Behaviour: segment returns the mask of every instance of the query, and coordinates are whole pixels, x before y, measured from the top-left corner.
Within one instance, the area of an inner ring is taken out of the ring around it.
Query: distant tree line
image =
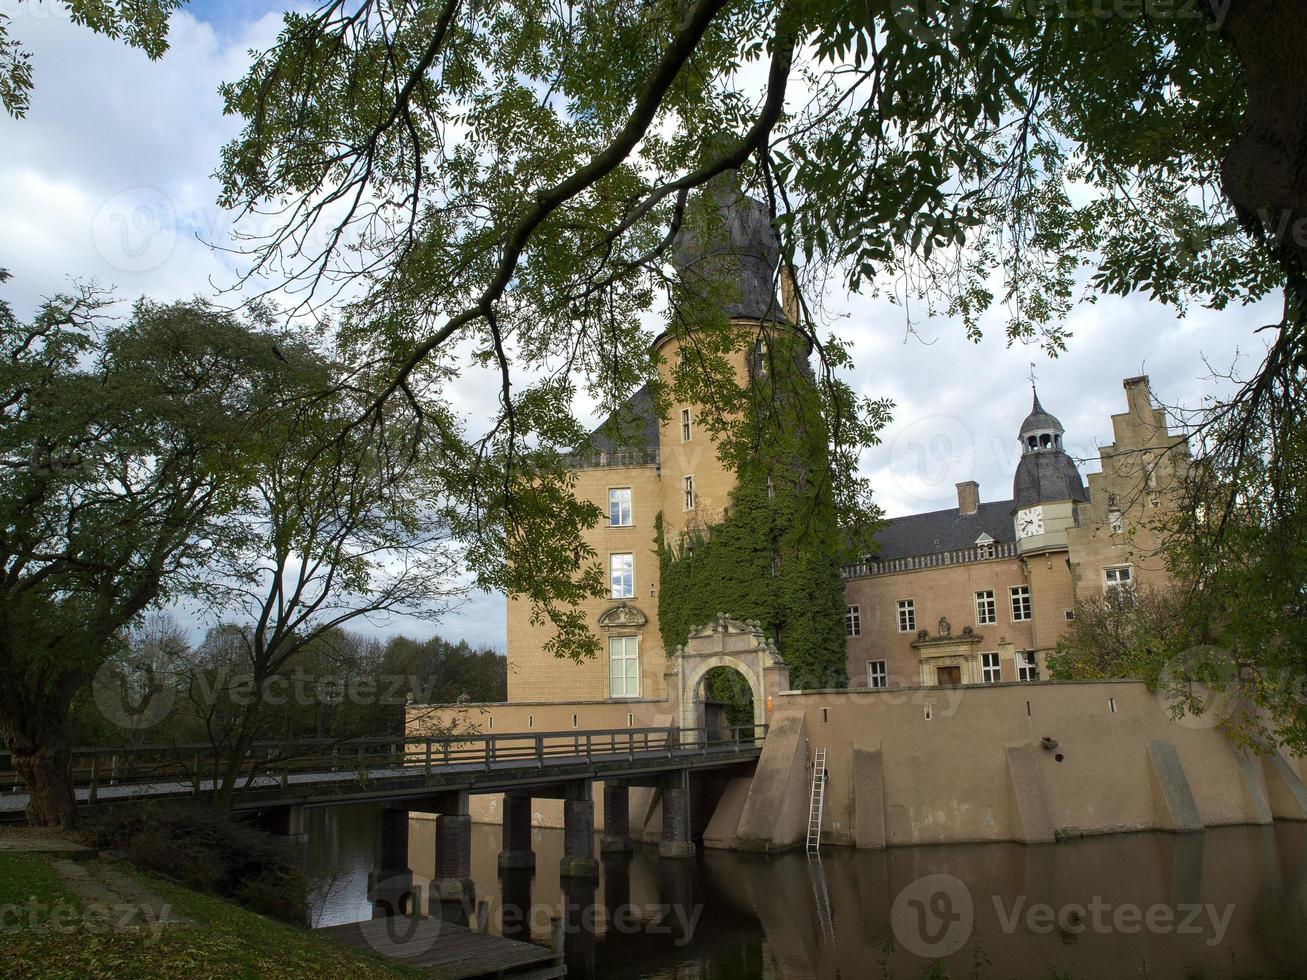
[[[434,637],[420,641],[402,635],[383,640],[339,628],[314,639],[263,684],[258,724],[250,734],[256,741],[325,740],[404,735],[407,705],[505,701],[507,660],[500,652]],[[251,679],[246,629],[230,623],[211,628],[198,644],[192,645],[176,621],[165,613],[147,616],[128,636],[126,646],[107,663],[107,668],[124,686],[124,701],[144,708],[152,698],[167,702],[156,724],[129,730],[111,721],[97,701],[103,692],[87,687],[74,702],[69,726],[74,744],[112,747],[148,744],[208,746],[220,752],[231,745],[246,716],[245,707],[256,695]]]

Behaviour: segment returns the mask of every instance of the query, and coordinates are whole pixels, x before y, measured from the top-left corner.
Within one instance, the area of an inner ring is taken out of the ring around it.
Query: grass
[[[196,928],[170,927],[155,936],[148,930],[113,932],[78,914],[73,924],[38,921],[34,929],[25,911],[31,895],[48,904],[60,899],[80,910],[80,905],[64,890],[52,868],[42,857],[0,853],[0,911],[22,907],[24,913],[0,918],[0,978],[138,978],[183,977],[187,979],[240,977],[279,978],[413,978],[425,976],[422,972],[343,947],[309,930],[277,922],[227,902],[139,872],[131,872],[138,881],[170,905],[173,912],[199,923]]]

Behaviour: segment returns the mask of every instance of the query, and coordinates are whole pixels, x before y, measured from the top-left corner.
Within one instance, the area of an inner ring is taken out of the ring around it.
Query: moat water
[[[784,978],[1044,977],[1075,978],[1247,978],[1307,976],[1307,824],[1280,823],[1272,827],[1221,828],[1190,835],[1147,833],[1080,839],[1047,846],[991,844],[897,848],[876,852],[828,847],[817,862],[799,852],[770,857],[715,851],[700,852],[694,860],[659,860],[655,846],[639,845],[629,858],[603,861],[597,883],[560,882],[561,830],[535,830],[536,873],[498,873],[499,827],[473,827],[473,874],[478,902],[486,902],[487,928],[496,934],[547,941],[554,916],[565,919],[569,978]],[[314,925],[323,926],[371,918],[367,881],[375,842],[376,810],[370,806],[311,810],[307,851]],[[434,866],[434,823],[424,820],[411,825],[408,856],[416,879]]]

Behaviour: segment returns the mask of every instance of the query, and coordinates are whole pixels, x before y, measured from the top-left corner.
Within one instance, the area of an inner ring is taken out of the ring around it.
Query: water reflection
[[[938,963],[950,976],[1039,977],[1228,977],[1307,976],[1307,825],[1283,823],[1275,827],[1215,829],[1196,835],[1142,834],[1095,838],[1039,847],[999,844],[900,848],[877,852],[830,849],[817,863],[796,852],[771,858],[710,850],[691,861],[659,860],[655,848],[639,846],[632,855],[605,856],[598,880],[560,880],[561,831],[534,830],[537,871],[497,869],[500,829],[486,824],[473,827],[473,873],[477,902],[486,902],[486,928],[509,937],[547,942],[554,917],[563,921],[570,977],[755,978],[917,977],[933,964],[918,953],[951,950]],[[371,917],[367,880],[378,852],[376,808],[353,807],[313,811],[308,851],[315,925],[328,925]],[[434,823],[415,819],[407,830],[408,864],[419,887],[434,869]]]

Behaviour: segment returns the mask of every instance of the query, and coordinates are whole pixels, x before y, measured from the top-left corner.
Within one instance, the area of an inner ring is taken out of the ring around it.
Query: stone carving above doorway
[[[776,645],[757,621],[734,619],[723,612],[707,624],[692,631],[685,644],[677,647],[668,659],[667,688],[678,700],[675,715],[683,728],[698,728],[704,724],[701,686],[708,672],[717,667],[726,666],[738,671],[749,683],[753,701],[755,724],[764,724],[768,715],[768,700],[781,691],[789,689],[789,672]]]
[[[605,629],[630,629],[644,627],[648,622],[648,617],[637,608],[623,601],[604,611],[598,618],[598,625]]]

